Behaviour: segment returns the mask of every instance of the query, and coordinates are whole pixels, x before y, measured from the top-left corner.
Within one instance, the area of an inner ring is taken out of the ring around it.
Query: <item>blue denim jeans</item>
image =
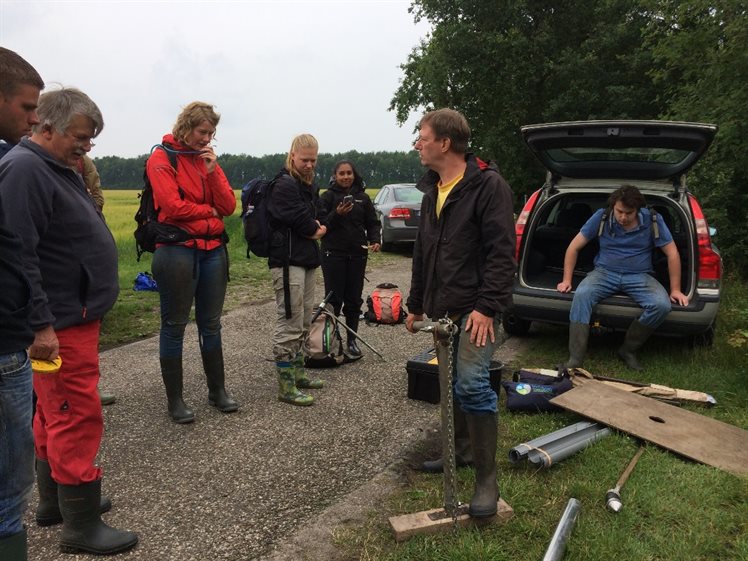
[[[498,345],[499,326],[500,322],[499,318],[494,318],[494,332],[498,342],[492,344],[489,338],[484,347],[478,347],[470,341],[470,334],[464,331],[468,315],[464,315],[460,321],[460,330],[454,343],[454,350],[455,354],[453,380],[455,406],[459,406],[465,414],[474,415],[484,415],[497,413],[497,396],[490,384],[489,366],[493,355]]]
[[[223,246],[209,251],[192,249],[182,246],[163,246],[155,250],[152,263],[153,275],[158,285],[161,313],[160,358],[173,358],[182,357],[184,331],[188,322],[193,300],[195,305],[195,318],[199,334],[201,351],[209,351],[221,347],[221,315],[224,302],[228,278],[227,265],[227,257]]]
[[[28,495],[34,482],[34,448],[32,428],[32,373],[31,364],[26,351],[0,355],[0,539],[22,531],[23,527],[22,521]]]
[[[640,323],[653,329],[659,326],[671,310],[671,305],[668,293],[662,285],[651,275],[644,273],[616,273],[600,268],[595,268],[579,285],[575,292],[570,313],[570,322],[589,324],[594,306],[604,299],[619,292],[628,295],[643,309],[643,314],[637,319]]]

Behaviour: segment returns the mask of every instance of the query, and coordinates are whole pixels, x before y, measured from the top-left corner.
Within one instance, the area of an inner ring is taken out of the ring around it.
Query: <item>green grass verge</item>
[[[582,502],[581,513],[567,548],[565,560],[634,560],[681,561],[748,560],[748,480],[687,460],[649,444],[622,493],[624,508],[618,515],[605,510],[605,496],[638,448],[633,438],[618,432],[548,470],[541,471],[510,465],[506,454],[511,447],[580,420],[571,413],[518,414],[505,412],[502,392],[500,416],[499,479],[502,495],[516,513],[506,524],[429,536],[416,536],[401,544],[395,543],[387,517],[441,507],[443,477],[407,471],[408,484],[392,496],[363,526],[342,528],[335,533],[336,544],[353,558],[374,561],[453,561],[474,560],[509,561],[541,559],[570,496]],[[715,344],[710,348],[690,348],[682,341],[653,338],[640,355],[647,369],[640,373],[629,371],[613,358],[623,337],[613,334],[592,338],[586,367],[594,373],[705,391],[718,399],[717,407],[685,406],[690,410],[748,430],[748,357],[748,285],[735,279],[726,279]],[[550,367],[566,359],[566,328],[544,326],[530,336],[529,350],[515,360],[511,366]],[[469,501],[473,483],[472,469],[459,469],[459,499]]]

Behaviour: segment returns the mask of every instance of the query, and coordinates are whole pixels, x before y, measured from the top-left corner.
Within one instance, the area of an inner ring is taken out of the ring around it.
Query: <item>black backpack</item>
[[[157,243],[175,243],[187,241],[192,237],[189,233],[176,226],[158,222],[159,211],[155,206],[152,186],[147,175],[147,170],[143,169],[144,187],[138,195],[140,201],[138,209],[134,217],[137,225],[134,234],[136,244],[137,260],[139,261],[144,252],[154,253]],[[158,147],[164,149],[171,165],[176,172],[177,166],[177,153],[167,146],[155,145],[151,151]]]
[[[263,178],[254,178],[243,187],[241,195],[242,211],[241,216],[243,224],[245,239],[247,243],[247,258],[251,252],[259,257],[269,257],[271,236],[271,230],[268,217],[267,204],[270,189],[274,181],[269,181]]]

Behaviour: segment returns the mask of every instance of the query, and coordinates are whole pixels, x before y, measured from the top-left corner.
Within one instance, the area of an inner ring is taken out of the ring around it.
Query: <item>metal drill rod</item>
[[[613,512],[618,513],[622,508],[622,502],[620,494],[621,489],[628,479],[639,460],[644,450],[644,445],[641,445],[619,478],[614,488],[607,491],[606,496],[606,507]]]
[[[576,498],[570,498],[563,514],[556,528],[542,561],[559,561],[563,558],[565,551],[567,542],[576,522],[582,504]]]

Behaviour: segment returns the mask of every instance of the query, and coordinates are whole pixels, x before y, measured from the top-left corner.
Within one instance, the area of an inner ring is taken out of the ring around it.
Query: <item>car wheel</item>
[[[520,336],[527,335],[531,326],[531,321],[520,318],[511,312],[503,313],[502,320],[502,324],[505,332],[511,335]]]
[[[689,338],[689,347],[693,348],[696,347],[711,347],[714,341],[715,333],[714,325],[713,324],[704,332],[699,334],[693,335]]]

